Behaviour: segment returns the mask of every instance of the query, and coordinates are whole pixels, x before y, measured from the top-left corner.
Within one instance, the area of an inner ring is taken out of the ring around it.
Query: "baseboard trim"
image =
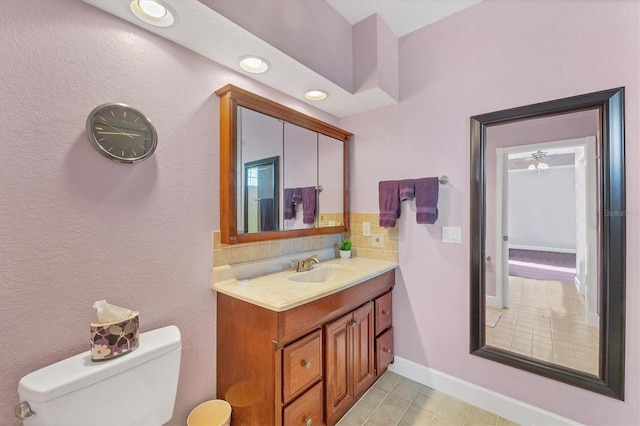
[[[496,414],[517,423],[525,425],[580,425],[572,420],[552,413],[523,402],[438,371],[402,358],[395,355],[394,363],[389,366],[390,371],[452,396],[473,405]]]
[[[576,249],[569,248],[549,247],[536,246],[524,245],[511,245],[510,243],[509,248],[514,249],[534,251],[544,251],[548,252],[567,253],[576,254]]]
[[[590,326],[594,327],[598,327],[600,323],[599,316],[597,313],[593,312],[588,312],[587,320],[587,324]]]
[[[486,305],[489,306],[501,309],[503,308],[503,306],[501,297],[493,296],[486,296]]]

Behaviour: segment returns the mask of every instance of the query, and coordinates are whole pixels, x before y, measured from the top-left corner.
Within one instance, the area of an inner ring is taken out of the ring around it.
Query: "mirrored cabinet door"
[[[319,191],[318,222],[319,227],[326,227],[341,226],[345,223],[344,218],[344,209],[343,190],[345,185],[342,165],[344,161],[344,155],[343,151],[344,145],[342,141],[325,135],[320,134],[318,140],[318,181]]]
[[[273,231],[281,229],[281,188],[279,182],[282,182],[281,169],[283,154],[283,121],[249,109],[239,107],[237,116],[238,124],[238,164],[236,174],[236,180],[240,183],[237,187],[238,234]]]
[[[285,230],[311,228],[316,227],[316,223],[318,200],[317,192],[318,182],[318,133],[294,124],[285,122],[284,129],[284,192],[283,197],[285,205],[283,206]]]

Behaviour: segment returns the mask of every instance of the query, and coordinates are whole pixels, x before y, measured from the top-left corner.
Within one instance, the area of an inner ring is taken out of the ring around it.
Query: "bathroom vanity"
[[[393,360],[392,294],[397,263],[358,258],[348,260],[336,259],[322,263],[309,272],[287,271],[241,279],[214,280],[213,287],[217,292],[217,396],[228,401],[233,407],[232,420],[233,425],[273,424],[278,425],[334,425],[386,369]]]

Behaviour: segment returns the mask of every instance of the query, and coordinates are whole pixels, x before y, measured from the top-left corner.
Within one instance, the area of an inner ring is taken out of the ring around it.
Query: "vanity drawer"
[[[283,402],[286,404],[298,394],[310,385],[322,378],[322,338],[321,329],[285,347],[283,351]]]
[[[393,347],[393,328],[392,327],[376,339],[376,370],[378,377],[382,374],[393,361],[394,354]]]
[[[375,334],[377,335],[384,330],[389,327],[392,323],[392,292],[389,292],[384,295],[380,297],[375,300]]]
[[[284,425],[315,426],[319,426],[323,424],[322,409],[323,411],[322,383],[318,383],[312,388],[297,399],[294,402],[284,409]]]

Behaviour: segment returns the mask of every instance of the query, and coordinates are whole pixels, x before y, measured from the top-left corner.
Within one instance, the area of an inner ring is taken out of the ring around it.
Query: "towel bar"
[[[448,176],[444,175],[443,175],[438,178],[438,180],[439,184],[444,185],[448,183],[449,181],[449,180]]]

